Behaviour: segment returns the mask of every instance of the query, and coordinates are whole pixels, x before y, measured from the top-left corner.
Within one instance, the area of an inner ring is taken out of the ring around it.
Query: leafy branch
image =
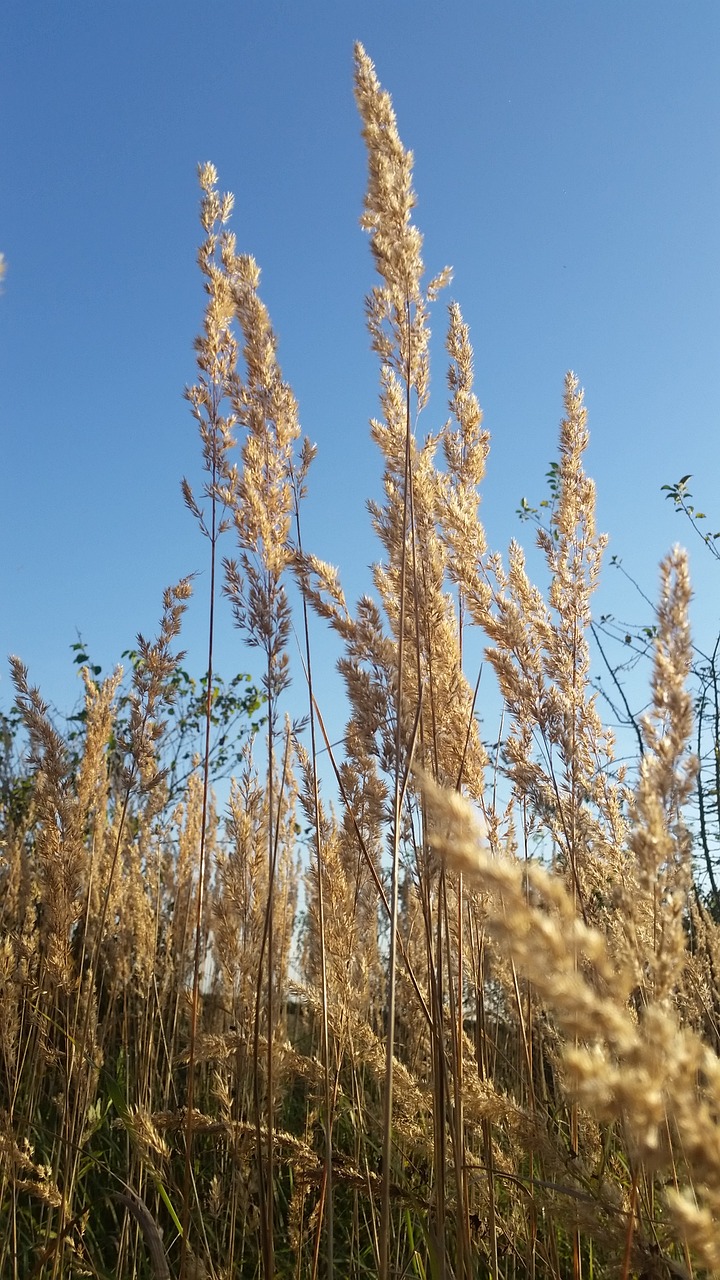
[[[704,531],[699,522],[707,520],[706,514],[695,507],[690,500],[693,496],[688,487],[688,483],[693,474],[689,473],[674,484],[666,484],[661,487],[661,491],[666,492],[666,498],[673,501],[675,510],[685,515],[696,532],[716,559],[720,560],[720,549],[718,545],[720,538],[720,531],[714,532]]]
[[[241,764],[243,748],[247,736],[258,731],[266,721],[261,712],[266,700],[247,674],[238,673],[228,681],[213,672],[209,703],[211,731],[210,760],[214,777],[219,780],[230,776]],[[208,678],[206,672],[197,680],[184,667],[177,667],[169,681],[175,696],[166,709],[167,722],[163,751],[168,790],[168,804],[176,800],[193,770],[197,756],[202,752],[208,701]],[[119,694],[114,730],[110,745],[111,753],[120,751],[119,745],[126,735],[130,710],[130,691],[124,687]],[[79,762],[85,729],[86,711],[84,707],[67,718],[71,727],[67,735],[73,761]],[[86,667],[95,681],[101,677],[103,668],[92,662],[81,638],[71,646],[74,665]],[[122,652],[135,673],[141,668],[144,659],[135,649]]]

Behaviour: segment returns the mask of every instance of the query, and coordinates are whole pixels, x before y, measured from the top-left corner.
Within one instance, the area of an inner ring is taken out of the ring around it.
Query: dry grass
[[[541,1278],[720,1275],[720,1064],[718,1060],[718,933],[692,884],[692,841],[682,818],[693,777],[687,559],[677,550],[662,563],[652,695],[635,786],[617,765],[590,686],[590,621],[605,541],[594,529],[594,487],[583,471],[587,418],[576,378],[566,378],[554,512],[539,541],[547,563],[547,592],[530,582],[521,547],[491,554],[477,508],[489,445],[474,388],[470,338],[457,304],[448,307],[449,423],[420,435],[429,408],[429,313],[450,272],[423,284],[422,239],[413,222],[412,155],[402,146],[390,100],[360,46],[356,50],[356,93],[370,165],[364,217],[379,281],[368,297],[368,330],[380,363],[380,417],[370,427],[384,467],[384,498],[370,508],[379,543],[374,595],[349,608],[336,569],[303,548],[300,511],[313,448],[301,442],[296,400],[284,379],[254,260],[239,254],[212,165],[201,168],[203,242],[199,255],[208,301],[189,401],[200,432],[207,479],[201,499],[184,483],[185,500],[207,540],[212,582],[208,656],[208,726],[220,580],[241,633],[262,655],[268,734],[249,746],[222,819],[214,811],[209,740],[179,802],[169,805],[162,756],[188,581],[167,592],[157,641],[139,640],[129,731],[117,742],[118,673],[99,685],[85,673],[86,720],[78,765],[19,661],[12,664],[33,782],[22,803],[3,807],[0,894],[0,1275],[17,1280],[78,1276],[295,1277]],[[316,759],[327,742],[312,677],[312,615],[340,637],[348,716],[342,752],[327,751],[333,805],[323,800]],[[469,628],[480,633],[506,709],[502,753],[491,763],[483,744],[474,683],[462,666]],[[293,598],[303,641],[309,729],[304,741],[284,717]],[[220,559],[221,536],[235,536],[236,555]]]

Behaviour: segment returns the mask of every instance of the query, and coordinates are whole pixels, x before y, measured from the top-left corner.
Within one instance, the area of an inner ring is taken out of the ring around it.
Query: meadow
[[[471,338],[458,305],[439,306],[450,273],[425,281],[410,154],[367,53],[355,47],[355,91],[369,163],[363,219],[378,280],[367,297],[367,331],[379,364],[380,404],[369,432],[383,468],[383,498],[368,505],[378,545],[373,594],[348,604],[339,571],[303,544],[303,500],[315,450],[301,435],[297,402],[283,374],[255,260],[239,252],[214,166],[201,165],[201,270],[207,299],[188,402],[199,433],[205,478],[201,494],[183,482],[184,501],[205,542],[211,587],[206,678],[190,699],[199,749],[186,770],[177,766],[177,706],[188,707],[180,626],[193,586],[188,578],[166,589],[156,638],[139,637],[127,677],[84,666],[85,706],[71,736],[57,725],[19,659],[12,659],[17,708],[4,717],[0,804],[0,1275],[15,1280],[278,1277],[401,1280],[659,1278],[720,1275],[720,940],[710,854],[700,867],[688,807],[696,792],[698,727],[706,723],[693,692],[687,554],[675,548],[660,565],[648,712],[637,725],[637,759],[621,763],[592,681],[593,601],[606,543],[595,527],[595,489],[583,466],[589,434],[580,382],[568,373],[551,500],[532,529],[545,562],[545,586],[531,582],[522,546],[493,551],[481,522],[480,499],[489,442],[474,384]],[[348,712],[341,748],[331,745],[315,690],[313,633],[328,626],[339,641]],[[218,684],[213,643],[229,616],[260,661],[263,699]],[[430,316],[446,328],[448,405],[429,410]],[[502,733],[482,722],[483,690],[466,657],[478,643],[503,705]],[[225,729],[240,734],[227,805],[214,799]],[[306,691],[307,722],[294,725],[285,713],[290,677]],[[701,822],[712,818],[713,791],[702,792]],[[299,663],[290,642],[292,629],[303,638]]]

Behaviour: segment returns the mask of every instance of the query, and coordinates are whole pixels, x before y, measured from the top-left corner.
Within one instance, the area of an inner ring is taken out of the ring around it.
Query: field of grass
[[[582,465],[588,436],[581,388],[569,373],[547,526],[537,529],[550,589],[531,583],[519,544],[502,557],[489,549],[478,510],[488,442],[474,390],[471,338],[455,303],[446,312],[450,420],[427,435],[429,315],[448,278],[424,282],[421,235],[413,223],[412,155],[402,145],[391,103],[361,46],[356,47],[356,96],[369,160],[364,220],[378,278],[366,305],[370,339],[380,365],[380,411],[370,430],[384,465],[383,500],[370,507],[379,545],[373,596],[348,604],[338,570],[315,557],[302,539],[302,496],[314,449],[301,439],[295,397],[284,379],[254,260],[239,254],[213,166],[201,167],[201,266],[208,298],[189,401],[200,435],[206,479],[202,496],[184,484],[185,501],[206,541],[211,590],[203,748],[186,777],[167,772],[188,580],[166,590],[157,639],[138,639],[130,695],[119,700],[120,678],[85,670],[85,709],[75,741],[58,730],[19,660],[12,660],[20,728],[7,736],[0,808],[0,1276],[3,1280],[284,1277],[546,1280],[720,1275],[720,934],[693,868],[693,840],[684,817],[696,776],[687,558],[676,549],[661,566],[650,699],[635,767],[627,773],[600,718],[590,677],[592,601],[605,545],[594,523],[595,490]],[[214,643],[222,596],[262,662],[265,723],[244,744],[224,811],[214,803]],[[321,619],[340,640],[348,713],[342,748],[330,748],[314,693],[312,631]],[[479,635],[504,706],[502,741],[488,749],[464,660],[471,633]],[[307,688],[307,724],[300,732],[285,717],[291,627],[305,639],[295,683]],[[24,734],[28,754],[20,761],[9,750]]]

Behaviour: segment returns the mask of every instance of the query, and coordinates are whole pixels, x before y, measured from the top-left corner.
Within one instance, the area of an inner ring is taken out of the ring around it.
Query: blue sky
[[[140,630],[154,632],[164,587],[190,571],[199,573],[186,629],[187,665],[199,673],[205,660],[206,548],[180,498],[180,478],[201,482],[199,441],[181,391],[194,377],[193,338],[202,321],[203,293],[195,256],[199,235],[196,163],[212,159],[237,202],[233,223],[240,249],[258,258],[285,375],[298,395],[303,430],[319,446],[305,516],[305,546],[340,566],[351,599],[368,586],[367,567],[376,555],[364,501],[378,490],[381,467],[366,430],[377,405],[377,371],[364,329],[363,297],[375,280],[368,245],[359,225],[366,166],[352,94],[352,45],[362,40],[393,97],[402,138],[415,151],[418,216],[430,275],[448,263],[475,348],[477,390],[493,442],[482,504],[490,545],[503,551],[512,535],[532,541],[514,513],[522,497],[538,502],[555,452],[564,373],[572,367],[585,387],[592,435],[587,467],[599,485],[598,521],[627,570],[654,596],[658,561],[674,540],[692,549],[698,639],[707,644],[717,631],[719,570],[664,499],[659,487],[690,471],[697,503],[720,529],[719,467],[720,6],[716,0],[612,0],[457,0],[447,5],[405,0],[317,3],[60,2],[7,0],[0,49],[3,181],[0,240],[9,267],[0,302],[3,466],[0,470],[0,653],[19,653],[51,702],[68,709],[79,693],[69,648],[80,631],[96,661],[108,668]],[[443,305],[435,311],[436,355],[427,430],[446,418]],[[608,567],[597,609],[640,621],[643,608]],[[223,673],[252,669],[254,659],[224,613],[217,652]],[[332,652],[318,623],[314,641],[320,660],[330,666]],[[12,696],[5,669],[0,672],[0,707]],[[334,704],[338,690],[328,679],[324,696]]]

